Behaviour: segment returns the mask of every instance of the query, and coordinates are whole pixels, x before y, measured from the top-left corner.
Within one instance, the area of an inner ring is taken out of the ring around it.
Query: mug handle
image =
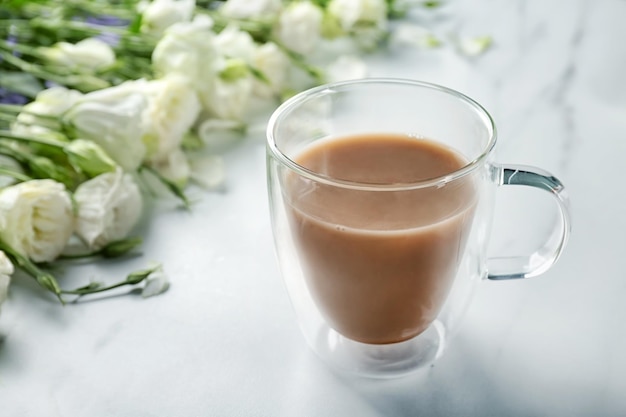
[[[500,165],[495,167],[495,179],[498,186],[509,185],[522,185],[534,187],[550,192],[555,199],[558,206],[559,218],[554,227],[550,236],[543,245],[534,252],[527,256],[501,257],[489,258],[487,262],[488,279],[495,280],[502,280],[534,277],[543,273],[552,267],[560,256],[567,243],[571,230],[571,219],[569,207],[569,200],[563,184],[555,177],[549,173],[538,168],[520,165]]]

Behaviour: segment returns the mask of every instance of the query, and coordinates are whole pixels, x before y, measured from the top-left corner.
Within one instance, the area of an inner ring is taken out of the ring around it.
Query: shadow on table
[[[281,415],[316,416],[357,416],[361,417],[380,416],[390,417],[401,416],[444,416],[448,417],[459,416],[467,417],[474,416],[488,417],[493,416],[531,416],[527,410],[514,408],[496,387],[497,381],[491,378],[481,359],[475,355],[470,340],[456,341],[461,347],[448,353],[436,364],[408,376],[396,379],[368,379],[333,371],[310,351],[304,352],[292,369],[293,379],[285,395]]]

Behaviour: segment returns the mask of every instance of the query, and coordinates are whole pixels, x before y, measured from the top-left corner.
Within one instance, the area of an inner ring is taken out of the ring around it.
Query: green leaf
[[[142,24],[143,17],[141,14],[137,14],[137,15],[134,19],[130,24],[128,28],[129,33],[134,33],[136,34],[140,33],[140,29]]]

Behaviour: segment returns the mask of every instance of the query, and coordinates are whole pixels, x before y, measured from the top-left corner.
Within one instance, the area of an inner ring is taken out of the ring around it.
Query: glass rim
[[[283,103],[272,113],[266,129],[267,149],[276,160],[299,175],[317,182],[339,187],[368,191],[399,191],[431,187],[438,187],[461,178],[479,168],[488,157],[495,147],[497,136],[496,127],[493,119],[487,110],[477,102],[468,96],[453,89],[429,82],[398,78],[366,78],[325,84],[308,89],[295,95]],[[297,163],[283,152],[277,145],[275,132],[277,127],[288,110],[292,109],[314,97],[328,91],[346,89],[344,88],[373,84],[402,85],[437,91],[455,97],[468,105],[484,123],[489,133],[489,138],[481,153],[462,167],[449,173],[436,177],[412,182],[383,184],[351,181],[334,178],[308,169]]]

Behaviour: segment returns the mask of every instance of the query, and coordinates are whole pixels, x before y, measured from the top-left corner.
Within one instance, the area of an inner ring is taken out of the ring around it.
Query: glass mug
[[[365,79],[320,86],[298,94],[281,105],[272,115],[267,130],[267,159],[268,191],[276,253],[286,287],[307,342],[322,359],[336,367],[369,377],[395,377],[430,364],[439,357],[469,304],[474,287],[481,279],[525,278],[542,274],[555,263],[567,243],[570,230],[568,199],[560,180],[537,168],[494,163],[496,128],[485,108],[459,92],[424,82],[395,79]],[[540,248],[526,256],[488,259],[487,248],[493,215],[495,191],[501,185],[525,185],[549,191],[557,203],[558,213],[552,232]]]

